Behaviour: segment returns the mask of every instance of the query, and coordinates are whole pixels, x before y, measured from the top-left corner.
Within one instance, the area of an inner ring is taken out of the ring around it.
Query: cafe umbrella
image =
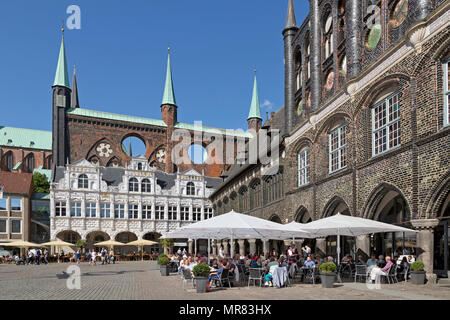
[[[141,257],[143,261],[143,247],[146,246],[150,246],[158,244],[157,242],[143,239],[139,240],[138,240],[127,243],[126,245],[130,245],[134,246],[141,247]]]

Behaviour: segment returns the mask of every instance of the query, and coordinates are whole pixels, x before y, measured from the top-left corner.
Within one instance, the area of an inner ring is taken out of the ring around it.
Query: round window
[[[207,158],[207,153],[206,149],[202,146],[197,144],[193,144],[189,147],[188,154],[190,159],[193,163],[198,164],[204,164]]]

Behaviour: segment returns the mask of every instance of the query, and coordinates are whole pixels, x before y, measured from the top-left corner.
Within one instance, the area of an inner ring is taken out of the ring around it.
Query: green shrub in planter
[[[424,271],[424,263],[421,261],[417,261],[413,262],[410,266],[410,270],[413,271]]]
[[[200,263],[195,266],[194,267],[192,271],[195,277],[196,281],[196,285],[197,293],[205,293],[210,272],[210,268],[207,263],[201,262],[203,263]]]
[[[325,263],[319,266],[319,269],[320,273],[326,274],[328,273],[332,273],[336,272],[337,268],[335,264],[332,262],[327,262],[329,263]]]
[[[160,266],[166,266],[168,265],[170,261],[168,257],[165,255],[163,254],[159,256],[157,262]]]
[[[210,273],[210,268],[207,263],[201,262],[203,263],[200,263],[195,266],[194,267],[192,271],[195,277],[208,277]]]
[[[337,268],[335,264],[331,262],[327,263],[325,263],[319,266],[320,277],[321,279],[322,287],[327,288],[333,288],[335,279],[336,277],[336,272]]]
[[[411,281],[413,284],[422,285],[425,283],[426,274],[424,270],[424,263],[421,261],[414,261],[410,266],[410,271]]]

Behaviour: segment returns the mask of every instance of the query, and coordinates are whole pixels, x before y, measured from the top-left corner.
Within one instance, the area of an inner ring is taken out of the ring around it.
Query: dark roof
[[[17,173],[1,171],[0,174],[0,186],[3,186],[4,188],[3,192],[11,194],[24,194],[29,196],[32,194],[33,186],[32,173]]]
[[[102,174],[103,179],[107,184],[109,186],[118,186],[122,182],[122,178],[124,174],[126,169],[118,167],[100,167],[100,171]],[[157,184],[164,190],[171,189],[175,184],[176,174],[168,174],[164,172],[160,171],[155,171],[155,175],[157,180]],[[205,177],[207,188],[214,188],[218,187],[221,183],[223,179],[217,178]],[[60,179],[64,177],[64,173],[65,167],[57,167],[55,173],[55,182],[59,181]]]

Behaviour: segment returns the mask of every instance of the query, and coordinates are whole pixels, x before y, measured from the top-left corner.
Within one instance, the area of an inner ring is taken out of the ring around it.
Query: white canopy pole
[[[264,239],[262,239],[263,243],[263,250],[264,258],[266,255],[267,251],[266,244],[266,240]]]
[[[337,264],[340,265],[340,233],[338,228],[337,233]]]
[[[195,250],[194,248],[195,254],[196,257],[197,253],[197,238],[194,238],[194,242]]]
[[[208,253],[207,258],[207,262],[209,265],[210,255],[210,248],[211,250],[210,245],[210,239],[208,236],[208,251],[207,255]]]
[[[233,258],[234,254],[234,248],[233,237],[233,233],[231,233],[231,244],[230,242],[231,247],[230,250],[231,254],[231,258]]]

